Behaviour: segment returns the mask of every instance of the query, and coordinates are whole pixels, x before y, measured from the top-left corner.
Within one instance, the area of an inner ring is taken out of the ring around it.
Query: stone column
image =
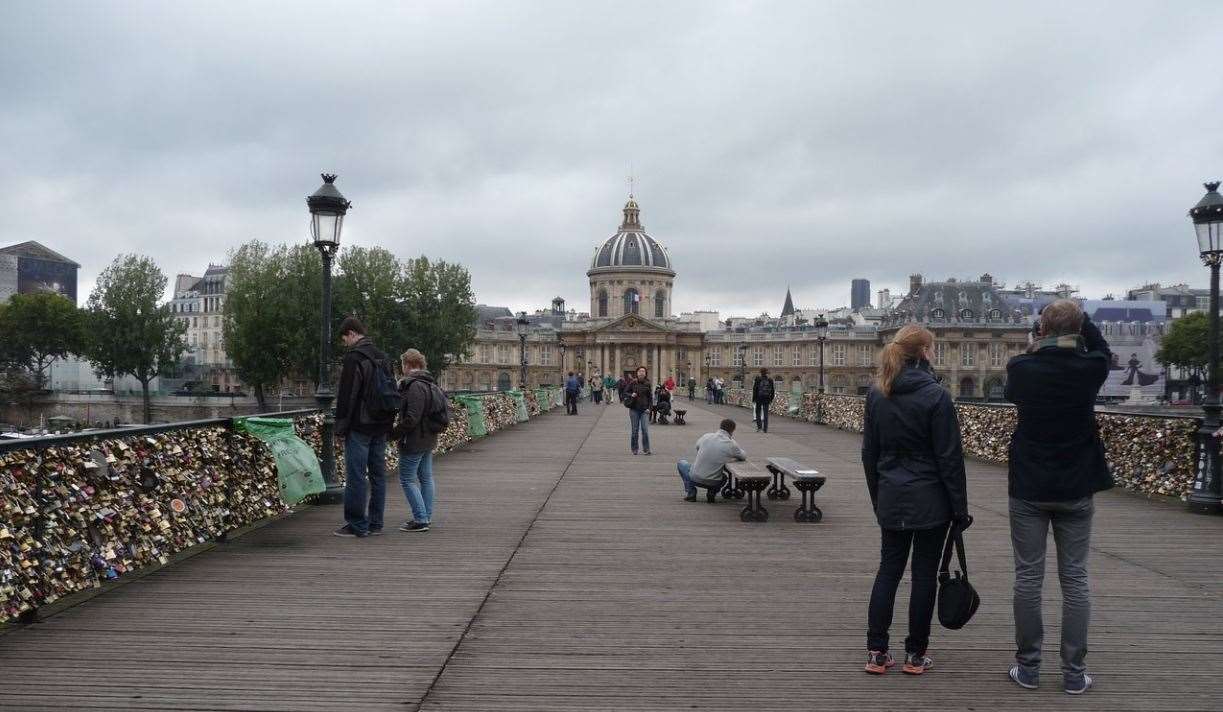
[[[618,342],[615,347],[615,362],[613,366],[616,378],[619,379],[623,370],[623,365],[622,346]]]

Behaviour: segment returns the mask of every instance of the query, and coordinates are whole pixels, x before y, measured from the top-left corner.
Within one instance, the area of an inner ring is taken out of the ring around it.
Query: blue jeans
[[[677,469],[683,483],[686,496],[696,496],[696,488],[689,476],[691,465],[687,459],[682,459],[677,462]]]
[[[344,453],[346,478],[344,497],[344,512],[346,523],[357,535],[383,529],[386,488],[386,454],[387,440],[386,435],[370,435],[352,431],[346,435]]]
[[[640,431],[641,441],[645,451],[649,451],[650,447],[648,429],[648,411],[641,411],[634,409],[629,409],[631,432],[630,445],[632,452],[636,453],[638,449],[639,430]]]
[[[400,448],[399,463],[399,478],[412,513],[413,520],[422,524],[430,523],[433,507],[435,488],[432,472],[432,452],[409,453]]]

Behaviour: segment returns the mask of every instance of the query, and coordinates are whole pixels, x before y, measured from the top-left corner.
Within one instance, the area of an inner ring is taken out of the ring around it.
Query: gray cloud
[[[1069,281],[1095,297],[1149,280],[1205,282],[1184,212],[1201,194],[1199,182],[1223,172],[1217,117],[1223,114],[1223,85],[1213,79],[1213,50],[1196,33],[1223,18],[1216,4],[1028,3],[1018,6],[984,3],[832,3],[668,4],[508,3],[262,4],[112,3],[22,7],[2,32],[0,131],[9,154],[0,169],[10,200],[0,244],[35,238],[83,263],[82,294],[116,252],[151,254],[168,273],[199,270],[247,239],[305,240],[304,201],[322,170],[335,170],[354,205],[345,240],[461,262],[470,268],[480,301],[532,309],[559,293],[580,309],[587,297],[584,272],[594,247],[616,230],[631,162],[646,228],[669,248],[679,273],[674,305],[743,314],[778,310],[787,283],[802,307],[847,303],[849,278],[867,276],[876,288],[903,285],[910,271],[967,278],[988,271],[1009,280]]]

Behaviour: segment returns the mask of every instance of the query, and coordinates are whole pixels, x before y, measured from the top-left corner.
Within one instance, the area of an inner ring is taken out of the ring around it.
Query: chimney
[[[980,277],[980,282],[981,282],[987,285],[992,285],[993,281],[993,277],[988,272]]]
[[[919,291],[922,285],[922,281],[923,279],[921,274],[910,275],[910,294],[914,294]]]

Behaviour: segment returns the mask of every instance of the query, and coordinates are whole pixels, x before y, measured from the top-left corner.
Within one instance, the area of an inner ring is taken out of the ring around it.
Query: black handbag
[[[938,577],[939,585],[937,600],[938,617],[941,625],[952,630],[958,630],[969,622],[979,607],[980,597],[968,579],[964,543],[961,529],[953,523],[946,541]],[[958,556],[959,569],[953,576],[949,570],[953,546]]]

